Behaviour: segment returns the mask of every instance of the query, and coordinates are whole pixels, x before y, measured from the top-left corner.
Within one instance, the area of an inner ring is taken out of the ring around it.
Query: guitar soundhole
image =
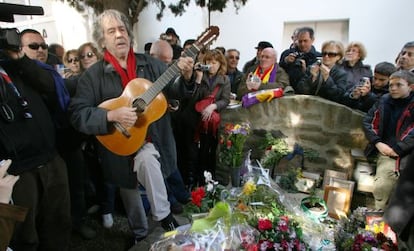
[[[143,99],[137,98],[139,99],[135,99],[132,103],[133,107],[137,108],[137,113],[143,113],[145,109],[147,104],[146,103]]]

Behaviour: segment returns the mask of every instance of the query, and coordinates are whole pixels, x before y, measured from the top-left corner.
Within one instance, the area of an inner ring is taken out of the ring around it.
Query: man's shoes
[[[165,231],[172,231],[176,229],[179,225],[173,216],[171,212],[167,217],[162,220],[161,221],[161,225]]]
[[[113,217],[111,213],[107,214],[103,214],[102,217],[103,221],[103,225],[104,227],[109,229],[110,228],[113,226]]]
[[[84,239],[89,240],[95,238],[97,234],[97,232],[92,228],[83,223],[78,227],[74,228],[75,231]]]
[[[173,214],[179,214],[183,213],[183,206],[179,203],[178,202],[174,204],[171,204],[170,209]]]

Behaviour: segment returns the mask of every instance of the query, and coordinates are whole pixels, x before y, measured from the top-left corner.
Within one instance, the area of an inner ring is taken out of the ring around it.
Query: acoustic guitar
[[[100,104],[99,107],[109,110],[114,110],[124,106],[137,108],[138,118],[133,127],[126,128],[119,123],[115,122],[113,128],[108,134],[96,136],[100,143],[112,152],[118,155],[125,156],[130,155],[137,151],[144,143],[147,135],[148,126],[163,116],[167,109],[167,102],[165,97],[161,92],[169,82],[180,74],[180,69],[175,61],[153,84],[149,81],[142,78],[137,78],[132,80],[128,83],[120,97],[107,100]],[[184,51],[184,56],[196,57],[201,48],[205,47],[217,38],[219,34],[219,28],[216,26],[211,26],[198,37],[196,41],[191,47]]]

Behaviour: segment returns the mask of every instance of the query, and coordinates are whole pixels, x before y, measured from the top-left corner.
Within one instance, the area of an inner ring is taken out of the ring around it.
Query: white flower
[[[209,183],[206,185],[206,190],[209,192],[213,191],[214,187],[213,184]]]
[[[208,183],[211,181],[212,181],[212,174],[210,172],[206,171],[204,171],[205,182]]]

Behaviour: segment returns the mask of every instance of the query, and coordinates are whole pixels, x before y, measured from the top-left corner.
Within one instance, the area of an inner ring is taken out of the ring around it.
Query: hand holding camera
[[[367,77],[363,77],[359,82],[354,88],[350,96],[350,97],[354,99],[358,99],[367,95],[371,90],[371,86],[370,79]]]
[[[246,82],[247,87],[249,91],[254,90],[258,90],[260,86],[261,82],[261,81],[260,77],[256,75],[251,72],[250,72],[247,77]]]

